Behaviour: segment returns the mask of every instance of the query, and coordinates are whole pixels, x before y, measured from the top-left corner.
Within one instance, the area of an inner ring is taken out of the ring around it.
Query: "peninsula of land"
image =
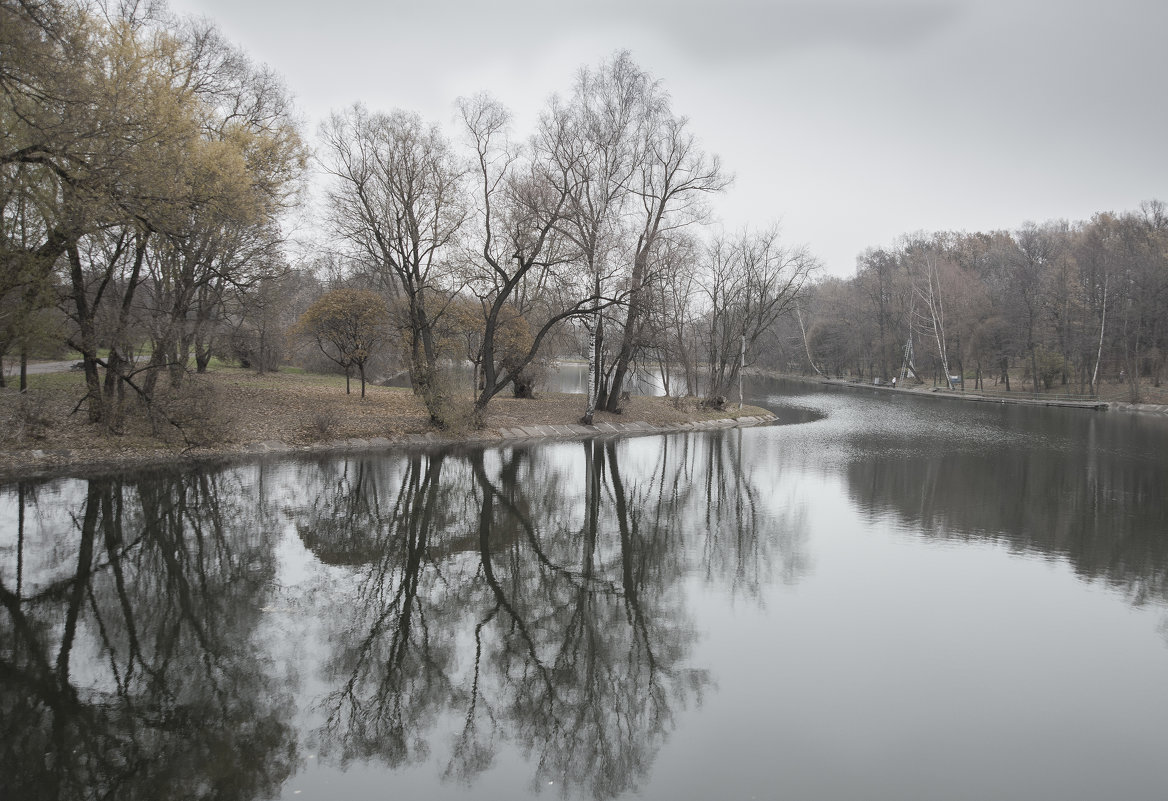
[[[379,449],[462,443],[626,435],[759,424],[775,419],[764,409],[732,403],[720,410],[700,404],[693,399],[631,396],[620,414],[597,411],[592,426],[579,425],[586,401],[579,394],[541,393],[535,399],[494,398],[479,426],[467,421],[443,431],[433,427],[423,403],[408,389],[369,385],[363,398],[356,389],[346,394],[344,378],[287,371],[261,374],[241,369],[224,368],[188,378],[182,393],[150,413],[144,410],[123,420],[118,431],[89,424],[78,402],[85,390],[81,375],[74,373],[40,376],[29,392],[0,391],[0,480],[81,470],[117,469],[245,456],[249,454]]]

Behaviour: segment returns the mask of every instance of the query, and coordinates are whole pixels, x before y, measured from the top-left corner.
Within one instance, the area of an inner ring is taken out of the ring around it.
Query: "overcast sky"
[[[967,0],[960,2],[776,2],[668,0],[559,3],[535,0],[480,2],[334,0],[328,1],[170,0],[173,11],[212,18],[231,40],[284,76],[312,137],[326,113],[360,100],[373,110],[408,109],[450,126],[455,98],[487,90],[516,111],[516,134],[526,136],[541,106],[552,93],[569,94],[575,71],[627,48],[642,67],[661,80],[707,151],[718,153],[736,180],[714,210],[728,228],[779,222],[788,242],[808,245],[833,275],[853,275],[857,255],[867,247],[890,245],[900,234],[922,230],[985,230],[1017,227],[1027,220],[1086,219],[1096,212],[1134,210],[1143,199],[1168,200],[1168,6],[1166,0]]]

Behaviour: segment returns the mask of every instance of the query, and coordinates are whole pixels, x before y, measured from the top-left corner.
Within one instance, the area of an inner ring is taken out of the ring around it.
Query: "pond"
[[[1079,799],[1160,797],[1168,783],[1162,735],[1168,709],[1168,418],[958,402],[889,392],[758,381],[752,395],[787,424],[740,430],[562,443],[281,459],[180,470],[29,481],[0,488],[0,799],[509,799],[518,798]]]

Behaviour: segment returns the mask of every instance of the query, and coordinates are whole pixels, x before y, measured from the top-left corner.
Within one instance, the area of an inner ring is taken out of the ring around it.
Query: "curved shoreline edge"
[[[983,395],[975,392],[957,392],[940,388],[931,388],[927,390],[915,389],[904,389],[881,385],[870,385],[838,379],[819,379],[816,383],[831,386],[871,390],[881,392],[908,394],[915,396],[949,400],[983,403],[1072,408],[1099,411],[1107,411],[1112,405],[1107,401],[1080,401],[1064,399],[1045,399],[1038,397],[1008,397]]]
[[[757,375],[769,378],[793,381],[807,384],[905,394],[914,396],[981,403],[1073,408],[1098,411],[1115,411],[1129,413],[1168,416],[1168,405],[1095,400],[1082,400],[1034,397],[1013,397],[947,390],[940,387],[924,389],[894,388],[890,386],[865,383],[853,380],[825,378],[818,376],[804,376],[762,371],[758,371]]]
[[[252,442],[230,447],[181,451],[160,451],[130,456],[111,455],[96,457],[46,449],[24,451],[7,456],[27,459],[24,465],[10,463],[0,467],[0,486],[22,479],[37,480],[69,477],[74,474],[103,475],[156,468],[184,469],[201,465],[238,463],[269,456],[297,456],[332,455],[478,446],[491,447],[559,441],[622,438],[770,425],[778,420],[775,415],[765,412],[761,414],[672,423],[652,423],[644,422],[580,424],[539,424],[473,431],[460,436],[446,436],[433,432],[396,437],[352,438],[305,445],[293,445],[277,440]]]

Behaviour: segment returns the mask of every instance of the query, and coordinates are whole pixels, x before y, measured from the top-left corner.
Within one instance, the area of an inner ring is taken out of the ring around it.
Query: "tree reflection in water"
[[[564,794],[609,798],[638,790],[682,709],[700,702],[713,677],[691,658],[698,635],[687,600],[687,582],[706,580],[754,597],[776,563],[797,567],[798,516],[776,518],[773,500],[744,465],[739,434],[618,441],[279,463],[245,468],[18,485],[0,490],[0,519],[16,520],[16,535],[0,539],[17,557],[0,565],[0,757],[21,769],[0,775],[0,798],[257,799],[278,795],[309,747],[335,768],[365,762],[396,768],[433,760],[446,780],[470,787],[514,749],[527,756],[533,788],[555,783]],[[285,583],[290,557],[320,567],[298,590]],[[286,676],[307,675],[311,692]]]
[[[636,787],[673,724],[673,708],[688,703],[710,683],[707,674],[684,663],[695,635],[675,586],[682,575],[681,548],[672,547],[669,525],[645,526],[649,485],[625,487],[613,445],[588,441],[577,445],[585,469],[582,498],[576,467],[542,450],[472,451],[460,456],[416,455],[398,466],[362,461],[341,467],[322,465],[319,485],[328,500],[301,529],[316,551],[355,561],[357,553],[377,554],[362,567],[355,595],[338,600],[336,652],[328,665],[332,687],[320,743],[325,753],[336,750],[341,760],[378,758],[393,766],[429,757],[429,739],[444,712],[460,718],[445,776],[467,784],[491,765],[502,739],[517,743],[536,764],[534,782],[556,781],[564,791],[577,787],[603,799]],[[468,666],[458,666],[457,640],[469,635]],[[377,495],[391,485],[396,492],[388,505]]]
[[[73,483],[41,504],[37,485],[20,484],[16,489],[18,569],[0,579],[0,600],[4,609],[0,640],[0,744],[3,751],[2,797],[26,799],[199,799],[251,799],[275,794],[294,767],[297,744],[285,720],[288,695],[261,671],[248,640],[272,574],[271,542],[251,524],[257,512],[244,504],[230,476],[191,473],[123,479],[105,478]],[[54,532],[38,523],[62,502],[71,506],[72,525]],[[24,554],[40,537],[58,535],[53,549],[28,565]]]
[[[1123,591],[1134,604],[1168,596],[1168,505],[1163,496],[1168,483],[1168,466],[1162,458],[1146,458],[1127,452],[1128,443],[1114,441],[1115,429],[1097,432],[1102,427],[1094,417],[1085,417],[1087,433],[1083,446],[1055,452],[1017,448],[991,453],[935,452],[908,459],[876,454],[848,466],[849,489],[855,504],[871,513],[891,512],[909,528],[937,538],[1004,540],[1014,549],[1065,557],[1081,577],[1102,580]]]
[[[699,700],[712,681],[708,672],[687,662],[697,636],[681,584],[699,558],[706,576],[756,594],[778,549],[790,541],[774,534],[773,510],[764,509],[758,484],[741,466],[740,438],[726,436],[661,438],[651,468],[622,469],[621,442],[586,441],[570,445],[410,455],[409,459],[326,461],[304,469],[295,479],[315,505],[292,510],[302,539],[322,561],[357,569],[351,592],[333,598],[335,608],[326,615],[334,648],[325,668],[330,691],[319,737],[320,752],[341,762],[376,759],[394,767],[430,759],[434,738],[452,738],[443,776],[468,785],[492,765],[504,742],[518,746],[534,765],[533,788],[554,781],[562,791],[609,798],[637,789],[675,723],[675,711]],[[686,541],[702,519],[700,549]]]

